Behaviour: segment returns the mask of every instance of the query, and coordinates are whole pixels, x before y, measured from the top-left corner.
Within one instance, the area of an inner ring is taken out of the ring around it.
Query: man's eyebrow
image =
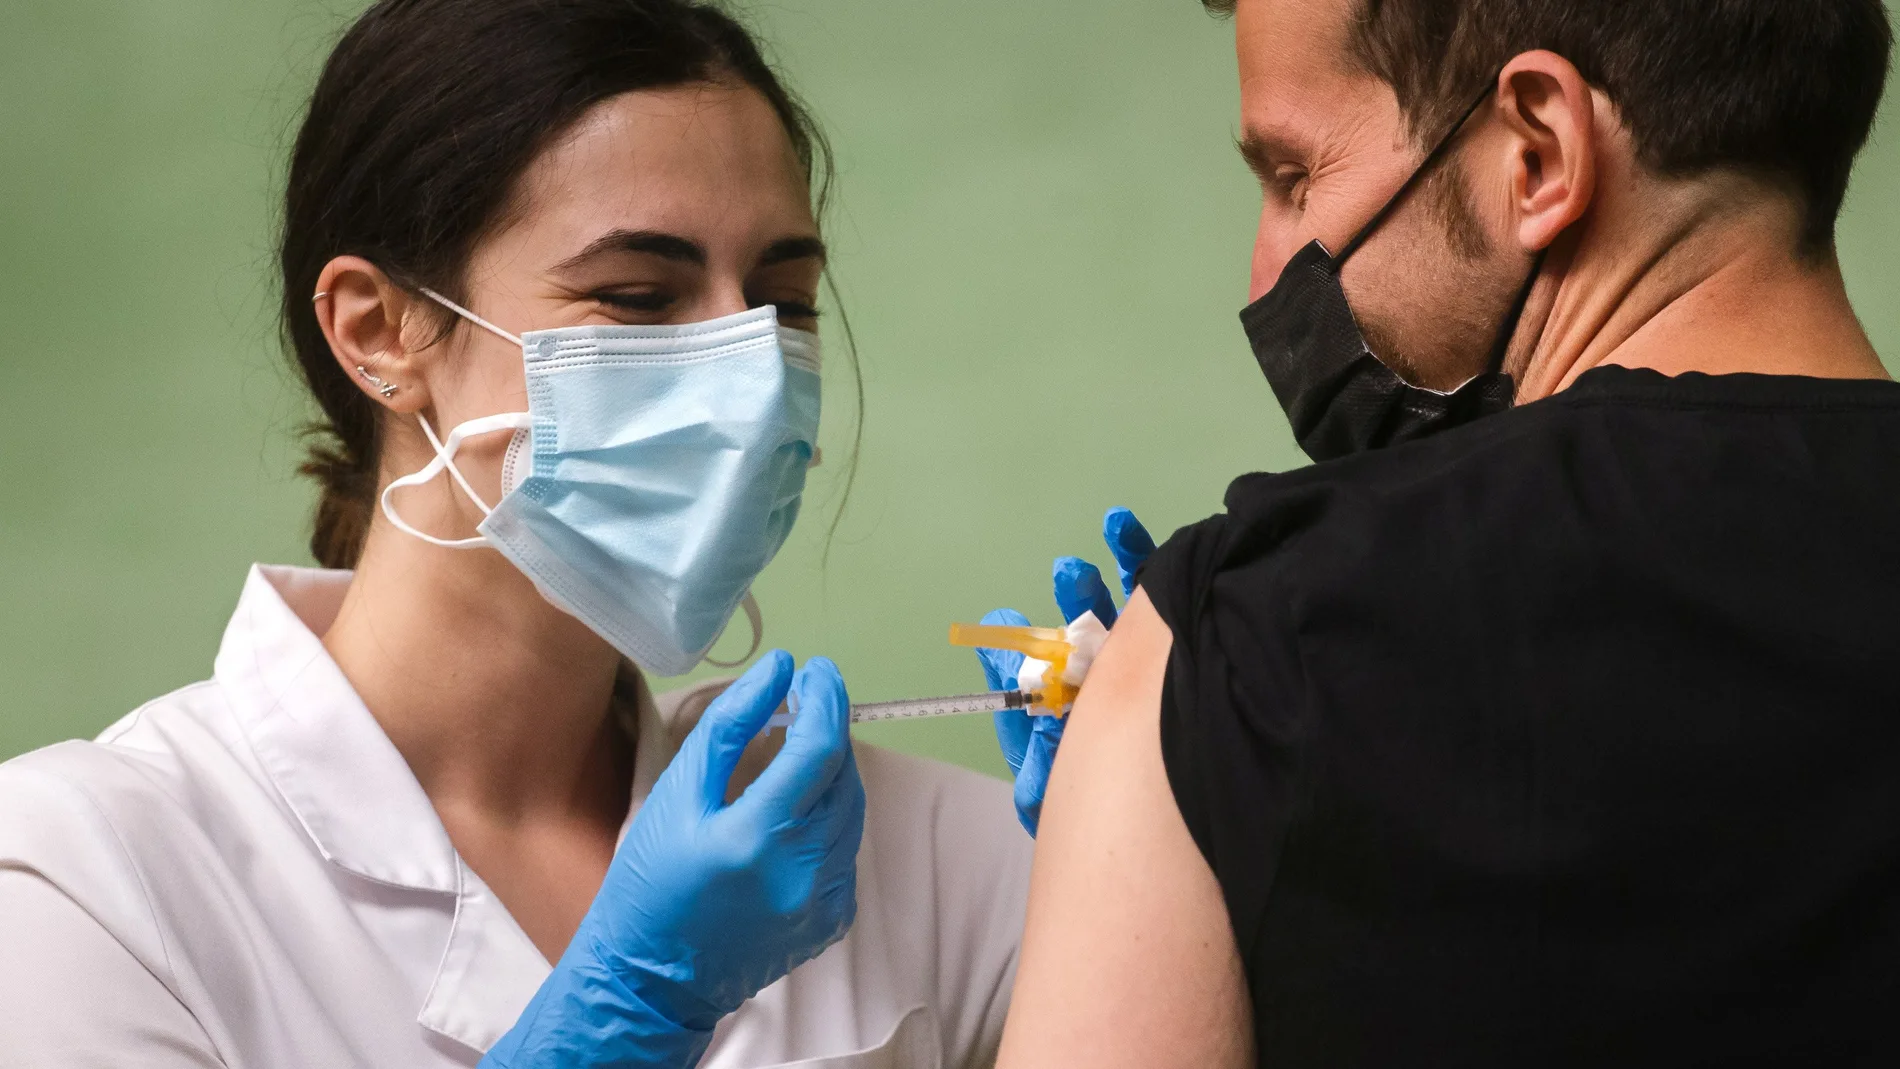
[[[828,255],[827,248],[821,239],[806,236],[781,239],[772,243],[760,257],[759,266],[764,267],[812,257],[824,262]]]
[[[1265,183],[1269,181],[1272,174],[1272,166],[1269,149],[1264,139],[1257,134],[1250,132],[1236,139],[1235,146],[1243,160],[1259,181]]]
[[[591,242],[580,252],[559,264],[557,269],[569,269],[577,267],[592,259],[607,253],[636,253],[652,255],[671,260],[703,266],[707,263],[707,253],[703,246],[687,238],[662,232],[616,229],[605,234]]]
[[[1274,133],[1258,130],[1247,130],[1234,144],[1247,166],[1264,185],[1273,181],[1277,166],[1299,159],[1300,155],[1288,141]]]

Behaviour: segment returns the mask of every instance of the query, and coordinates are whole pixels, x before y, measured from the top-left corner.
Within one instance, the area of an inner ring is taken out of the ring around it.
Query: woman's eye
[[[611,308],[623,311],[642,313],[653,313],[663,311],[672,303],[672,296],[663,292],[628,292],[602,291],[592,295],[594,299]]]
[[[803,302],[779,300],[771,302],[776,308],[781,318],[796,319],[818,319],[822,314],[821,310],[809,304]]]

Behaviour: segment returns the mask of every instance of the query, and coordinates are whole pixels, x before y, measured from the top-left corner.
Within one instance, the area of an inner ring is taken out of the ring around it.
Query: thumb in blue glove
[[[1032,837],[1036,834],[1048,777],[1066,725],[1066,718],[1030,715],[1022,710],[999,710],[993,714],[998,741],[1015,778],[1014,800],[1020,821]],[[1053,564],[1054,597],[1066,622],[1072,622],[1091,612],[1106,627],[1112,627],[1119,615],[1099,568],[1077,557],[1062,557]],[[1104,538],[1117,565],[1125,595],[1132,595],[1136,573],[1155,548],[1153,539],[1129,509],[1115,507],[1104,518]],[[988,683],[992,690],[1015,689],[1024,655],[1012,651],[977,650]],[[1030,623],[1020,612],[1004,609],[987,614],[981,623],[1026,626]]]
[[[516,1025],[484,1058],[482,1066],[511,1069],[621,1065],[692,1066],[704,1052],[717,1022],[752,995],[841,938],[855,919],[855,861],[863,829],[864,795],[850,746],[848,694],[834,664],[816,657],[794,676],[791,656],[774,650],[710,705],[635,817],[594,903],[571,944]],[[727,788],[740,755],[790,693],[797,710],[782,750],[738,799],[726,805]]]

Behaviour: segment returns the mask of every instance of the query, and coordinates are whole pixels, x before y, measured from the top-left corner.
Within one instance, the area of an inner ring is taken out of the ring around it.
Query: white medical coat
[[[209,679],[147,704],[91,742],[64,742],[0,765],[0,1066],[469,1067],[511,1025],[551,968],[499,901],[455,852],[423,789],[319,641],[342,600],[349,573],[258,566],[251,573]],[[1007,785],[955,768],[859,744],[855,749],[869,804],[859,864],[857,924],[844,940],[761,993],[721,1024],[703,1065],[720,1069],[784,1065],[812,1069],[951,1069],[993,1062],[1012,982],[1032,845],[1015,822]],[[636,809],[717,686],[640,701],[634,795]]]

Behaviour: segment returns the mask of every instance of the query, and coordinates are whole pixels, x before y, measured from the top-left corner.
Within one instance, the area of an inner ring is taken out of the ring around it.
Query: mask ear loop
[[[485,517],[492,514],[493,510],[466,479],[454,462],[454,453],[450,451],[438,437],[431,424],[425,416],[418,412],[418,419],[436,453],[443,457],[444,467],[463,492],[482,512]],[[456,440],[455,449],[459,451],[460,441]]]
[[[452,301],[428,287],[419,287],[420,292],[470,322],[510,342],[516,346],[526,348],[523,339],[484,319],[470,310]]]
[[[1470,105],[1453,126],[1400,188],[1372,218],[1346,245],[1333,259],[1332,264],[1336,271],[1344,265],[1397,209],[1409,194],[1450,150],[1471,118],[1495,94],[1497,78],[1494,77],[1483,93]]]
[[[748,651],[738,659],[729,662],[716,660],[709,656],[702,658],[706,664],[716,667],[730,669],[739,667],[752,658],[758,651],[762,642],[763,627],[761,609],[749,590],[744,596],[741,603],[752,629],[752,640]]]
[[[383,514],[398,529],[429,544],[451,549],[478,549],[489,545],[486,536],[480,535],[462,539],[443,539],[417,529],[404,520],[394,507],[393,496],[397,489],[427,484],[447,469],[486,516],[493,512],[468,486],[453,463],[453,458],[467,438],[477,435],[531,428],[532,418],[528,413],[504,413],[469,421],[457,427],[445,443],[439,441],[425,418],[419,416],[436,450],[435,458],[422,469],[410,475],[392,481],[381,494],[380,504]]]
[[[1496,375],[1503,374],[1509,351],[1535,286],[1541,275],[1549,251],[1548,247],[1537,252],[1528,276],[1514,301],[1510,313],[1500,326],[1499,334],[1487,370],[1488,374]]]
[[[486,547],[489,543],[485,536],[457,539],[443,539],[423,532],[404,521],[393,506],[392,495],[396,489],[426,484],[446,470],[465,495],[488,517],[494,510],[473,488],[453,460],[466,437],[505,430],[532,430],[532,417],[527,413],[504,414],[476,419],[458,426],[444,444],[425,415],[418,413],[418,419],[436,455],[435,459],[418,472],[391,482],[381,495],[381,508],[386,518],[401,531],[436,546],[454,549],[473,549]],[[526,350],[523,340],[427,287],[418,287],[421,293],[461,317]]]

